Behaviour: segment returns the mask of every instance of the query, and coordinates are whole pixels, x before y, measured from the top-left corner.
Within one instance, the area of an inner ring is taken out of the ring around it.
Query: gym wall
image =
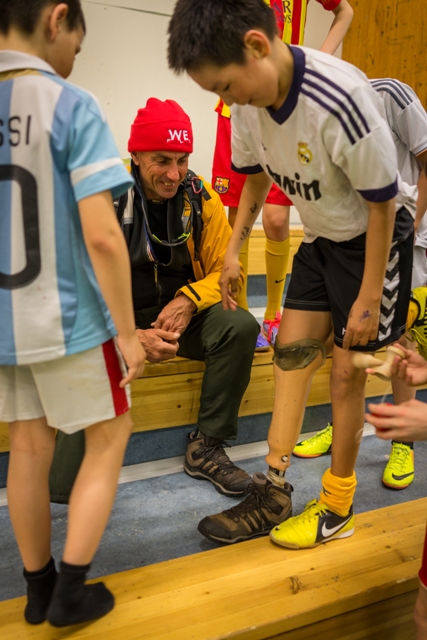
[[[354,13],[353,22],[343,44],[343,58],[359,67],[371,78],[394,77],[410,85],[416,92],[425,108],[427,108],[427,64],[426,53],[427,31],[427,13],[425,0],[350,0]]]
[[[169,98],[175,99],[190,116],[193,124],[195,143],[190,166],[210,182],[211,178],[211,167],[216,131],[215,95],[203,91],[185,75],[177,77],[168,69],[166,60],[167,38],[167,28],[176,0],[83,0],[82,4],[87,24],[87,34],[81,53],[77,56],[74,71],[70,77],[71,81],[94,93],[100,100],[122,156],[127,156],[127,143],[130,127],[138,108],[144,106],[148,97],[153,96],[163,100]],[[319,47],[330,26],[333,16],[313,0],[309,5],[306,35],[306,46]]]

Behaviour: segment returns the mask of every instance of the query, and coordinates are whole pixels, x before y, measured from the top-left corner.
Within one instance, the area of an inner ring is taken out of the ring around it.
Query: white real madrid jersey
[[[131,187],[132,181],[122,162],[105,119],[96,100],[86,92],[61,79],[47,63],[35,57],[12,51],[1,51],[0,57],[0,365],[26,364],[48,360],[89,349],[106,341],[116,333],[111,317],[99,289],[83,239],[77,204],[80,199],[110,189],[115,197]]]
[[[420,170],[416,157],[427,150],[427,114],[416,94],[411,87],[396,79],[388,78],[370,80],[372,85],[382,98],[385,117],[391,130],[397,153],[398,169],[404,182],[414,186],[418,184]],[[427,247],[427,221],[425,215],[418,228],[415,244]]]
[[[380,113],[379,96],[372,88],[366,76],[355,67],[332,56],[302,47],[290,46],[294,61],[294,72],[290,91],[283,105],[278,110],[232,105],[232,165],[236,171],[249,174],[264,170],[291,199],[299,212],[308,241],[320,236],[339,242],[349,240],[365,232],[367,228],[368,212],[366,201],[383,202],[396,197],[397,209],[404,205],[414,216],[415,202],[398,175],[396,153],[389,128]]]

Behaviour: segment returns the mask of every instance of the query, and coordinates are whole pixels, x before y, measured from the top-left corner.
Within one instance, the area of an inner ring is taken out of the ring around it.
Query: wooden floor
[[[274,546],[267,537],[109,576],[104,580],[116,596],[116,607],[110,615],[89,625],[57,630],[45,623],[34,628],[23,622],[24,597],[0,603],[1,640],[58,640],[64,638],[107,640],[210,640],[230,639],[253,640],[284,638],[288,640],[348,640],[367,639],[407,640],[415,638],[412,612],[418,585],[417,573],[420,566],[427,511],[427,498],[356,515],[356,533],[348,539],[335,541],[311,550],[293,551]]]

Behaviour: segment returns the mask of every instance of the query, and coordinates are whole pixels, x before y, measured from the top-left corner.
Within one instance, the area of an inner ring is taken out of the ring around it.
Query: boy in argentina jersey
[[[293,200],[305,228],[305,237],[295,259],[274,355],[275,395],[273,415],[268,436],[267,475],[255,474],[252,494],[238,506],[232,519],[229,511],[203,519],[198,528],[211,539],[232,542],[269,532],[273,542],[291,548],[304,548],[351,535],[354,530],[353,501],[356,485],[354,469],[364,422],[364,393],[366,373],[352,365],[352,350],[373,351],[398,339],[405,330],[411,280],[414,202],[398,175],[396,153],[389,129],[379,110],[379,97],[364,74],[352,65],[316,51],[286,45],[276,36],[274,21],[262,0],[235,0],[231,20],[227,0],[178,0],[169,28],[169,63],[176,72],[185,70],[202,88],[215,92],[232,107],[233,131],[233,168],[248,175],[241,199],[220,282],[225,306],[233,310],[239,250],[250,230],[272,180]],[[334,427],[331,468],[323,474],[320,497],[309,502],[302,514],[290,518],[290,510],[283,508],[285,494],[291,495],[285,476],[301,427],[308,390],[315,371],[323,364],[326,353],[325,343],[332,325],[334,332],[333,359],[330,384]],[[206,26],[191,43],[184,26],[191,12],[192,20]],[[224,39],[230,44],[224,52]]]
[[[116,218],[112,200],[134,184],[123,164],[97,101],[91,95],[66,82],[86,31],[80,0],[59,3],[51,0],[16,0],[0,3],[0,326],[0,419],[10,423],[10,459],[8,475],[8,502],[11,519],[24,567],[28,599],[24,614],[28,623],[39,624],[47,618],[54,627],[86,622],[106,614],[114,607],[114,597],[103,584],[85,585],[85,579],[111,510],[121,464],[132,425],[129,414],[129,395],[124,386],[143,372],[145,354],[137,338],[134,327],[129,260],[126,245]],[[50,535],[49,473],[55,445],[55,429],[70,433],[85,429],[86,453],[71,495],[67,536],[58,574],[51,554]]]

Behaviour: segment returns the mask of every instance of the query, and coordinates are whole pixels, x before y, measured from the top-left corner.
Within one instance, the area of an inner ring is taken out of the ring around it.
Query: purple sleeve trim
[[[357,190],[365,200],[372,202],[385,202],[395,197],[398,193],[398,189],[397,178],[396,178],[395,182],[385,187],[377,189],[369,190]]]
[[[261,165],[258,164],[258,165],[246,167],[236,167],[232,162],[231,168],[236,172],[242,174],[255,174],[263,172],[264,170]]]

